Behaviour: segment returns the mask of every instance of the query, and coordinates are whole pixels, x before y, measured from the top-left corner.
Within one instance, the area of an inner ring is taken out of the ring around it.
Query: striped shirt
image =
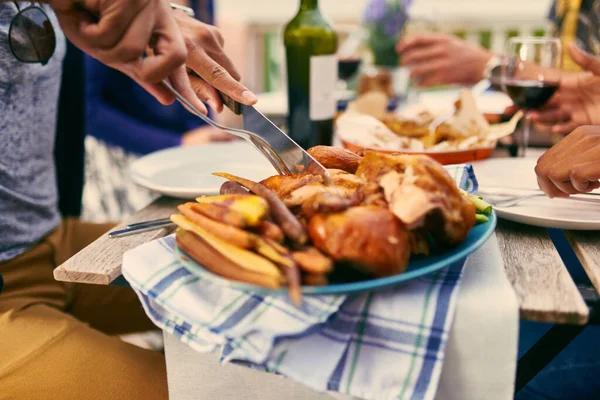
[[[557,31],[560,32],[560,37],[564,49],[568,43],[576,43],[577,46],[595,55],[600,55],[600,0],[556,0],[551,9],[550,14],[550,19],[555,23]],[[567,71],[578,71],[580,69],[571,58],[566,50],[563,54],[563,68]]]

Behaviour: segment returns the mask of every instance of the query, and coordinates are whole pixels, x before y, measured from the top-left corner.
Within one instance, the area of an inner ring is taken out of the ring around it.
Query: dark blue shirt
[[[85,60],[86,78],[86,121],[87,133],[111,145],[120,147],[129,152],[140,154],[145,154],[162,149],[179,145],[183,133],[202,125],[202,121],[187,111],[178,102],[168,106],[163,105],[131,79],[125,75],[102,64],[87,55]]]

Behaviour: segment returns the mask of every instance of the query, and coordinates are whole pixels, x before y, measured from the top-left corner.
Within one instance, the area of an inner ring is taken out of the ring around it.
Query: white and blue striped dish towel
[[[347,296],[304,296],[302,306],[298,308],[289,302],[286,296],[272,296],[234,289],[210,282],[191,273],[180,263],[174,252],[175,241],[173,235],[143,245],[125,254],[122,269],[123,275],[138,294],[147,313],[156,325],[174,335],[194,349],[201,352],[220,351],[222,362],[232,362],[287,376],[317,391],[333,391],[364,399],[433,399],[438,385],[449,331],[454,315],[458,288],[465,259],[447,268],[390,290]],[[470,164],[447,167],[461,187],[474,193],[477,183]]]

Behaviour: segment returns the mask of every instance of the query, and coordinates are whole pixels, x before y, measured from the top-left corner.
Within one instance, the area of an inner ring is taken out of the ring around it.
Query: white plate
[[[499,218],[540,227],[576,230],[600,230],[600,196],[598,196],[598,204],[579,202],[566,199],[552,199],[545,197],[538,197],[523,201],[512,207],[495,207],[496,211]],[[472,163],[481,189],[503,187],[525,189],[538,189],[534,168],[536,164],[537,158],[522,158],[508,159],[491,159]],[[529,194],[532,192],[514,191],[510,190],[508,194]]]
[[[440,90],[424,91],[419,94],[419,99],[418,103],[402,107],[397,111],[403,111],[409,115],[413,109],[420,110],[424,108],[435,114],[443,112],[451,107],[460,95],[460,89],[450,89],[446,90]],[[506,108],[513,104],[512,100],[504,93],[496,91],[488,91],[478,95],[475,99],[478,108],[481,113],[488,114],[503,114]]]
[[[169,196],[186,199],[192,199],[201,195],[218,193],[223,179],[212,175],[213,172],[225,172],[240,176],[257,181],[276,174],[275,170],[270,164],[259,152],[246,142],[237,141],[228,143],[216,143],[193,147],[172,148],[153,153],[136,160],[130,167],[131,177],[135,183],[155,192]]]

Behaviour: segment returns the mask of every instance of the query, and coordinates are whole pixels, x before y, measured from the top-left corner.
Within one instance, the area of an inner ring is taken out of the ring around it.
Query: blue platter
[[[404,273],[384,278],[370,278],[363,280],[349,282],[331,283],[326,286],[302,286],[303,295],[321,295],[344,294],[377,291],[400,285],[412,280],[435,272],[464,259],[483,245],[495,230],[497,219],[494,211],[489,217],[489,221],[475,226],[469,233],[466,239],[456,247],[435,253],[429,256],[411,259],[407,269]],[[286,289],[276,290],[267,289],[254,285],[226,279],[212,273],[199,264],[192,260],[180,249],[176,246],[176,253],[181,263],[192,273],[202,278],[227,287],[242,290],[258,292],[266,294],[287,294]]]

